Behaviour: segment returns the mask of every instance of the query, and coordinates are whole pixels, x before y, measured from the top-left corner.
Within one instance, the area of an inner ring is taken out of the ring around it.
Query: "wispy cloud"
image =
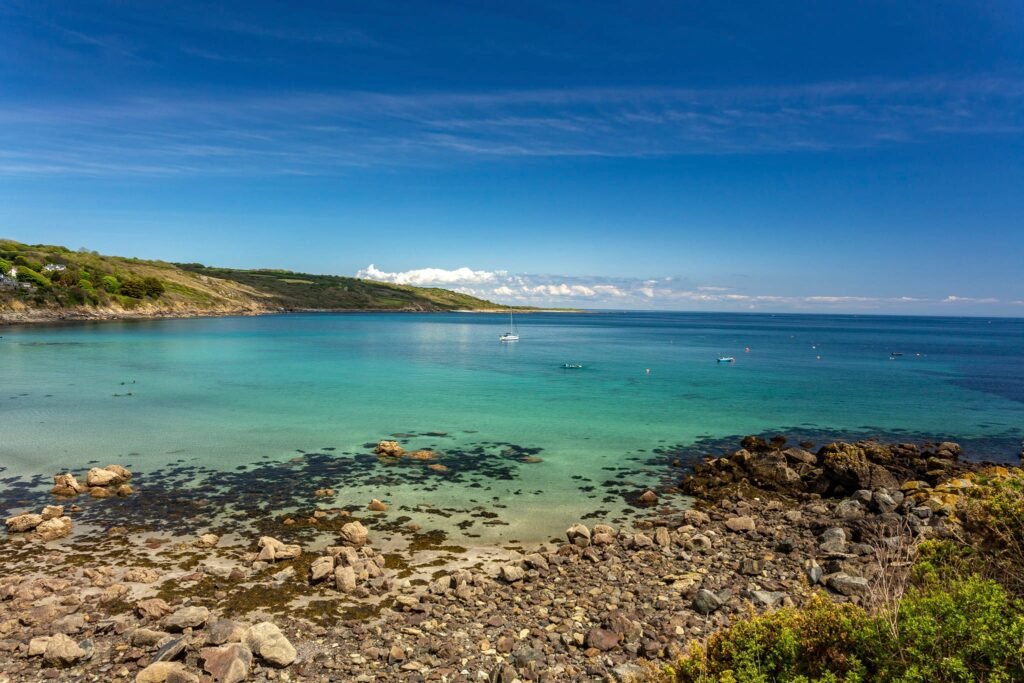
[[[234,175],[333,174],[355,166],[439,166],[521,158],[588,157],[653,157],[718,154],[801,153],[915,143],[953,135],[1024,136],[1024,81],[999,79],[935,80],[823,83],[799,86],[710,89],[646,88],[581,88],[454,93],[285,93],[277,96],[245,95],[227,98],[190,93],[168,93],[96,102],[35,103],[14,101],[0,106],[0,174],[109,174],[124,173]]]
[[[954,296],[938,299],[909,296],[879,296],[820,294],[812,295],[787,295],[749,292],[722,286],[686,286],[685,280],[672,277],[654,279],[593,277],[515,273],[481,270],[464,267],[454,269],[428,268],[389,272],[371,265],[355,274],[360,278],[402,284],[447,287],[459,292],[502,303],[543,306],[574,306],[588,308],[832,311],[895,312],[914,312],[924,310],[939,310],[951,304],[1000,304],[998,298]]]

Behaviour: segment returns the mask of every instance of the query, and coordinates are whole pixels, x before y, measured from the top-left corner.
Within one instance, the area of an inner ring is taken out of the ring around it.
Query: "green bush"
[[[891,627],[891,613],[868,614],[864,609],[848,604],[838,604],[819,594],[801,609],[784,609],[746,619],[712,635],[705,647],[695,646],[674,667],[653,678],[680,683],[916,683],[985,681],[999,683],[1024,680],[1024,606],[1013,600],[1002,586],[991,580],[972,577],[910,590],[895,610],[895,632]]]
[[[961,507],[960,512],[966,530],[971,534],[988,574],[1019,596],[1024,596],[1024,470],[1016,468],[993,467],[984,471],[975,478],[974,485],[966,490],[966,501]]]
[[[142,280],[146,296],[147,295],[153,298],[157,298],[164,294],[165,288],[162,282],[158,279],[154,277],[147,277]]]
[[[136,299],[142,299],[146,294],[146,287],[144,283],[141,279],[133,278],[129,278],[121,282],[120,290],[119,290],[122,295]]]
[[[101,278],[101,283],[104,290],[109,293],[117,293],[120,287],[120,283],[116,277],[112,275],[106,275]]]
[[[41,289],[51,289],[51,283],[49,279],[32,269],[26,266],[18,266],[17,279],[23,282],[28,282],[35,285]]]
[[[16,265],[25,267],[35,271],[41,271],[43,264],[33,260],[32,261],[21,255],[15,257],[14,261]]]
[[[0,258],[0,274],[4,274],[8,273],[10,269],[12,264],[6,259]]]

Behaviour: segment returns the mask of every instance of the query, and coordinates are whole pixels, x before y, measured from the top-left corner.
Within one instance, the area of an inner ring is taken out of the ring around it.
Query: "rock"
[[[103,468],[106,470],[114,473],[119,478],[120,482],[125,482],[130,480],[133,475],[127,468],[119,465],[112,464]]]
[[[64,506],[45,505],[43,509],[41,515],[44,521],[57,518],[64,516]]]
[[[654,543],[663,548],[669,548],[672,544],[670,533],[666,527],[656,527],[654,535]]]
[[[864,516],[864,510],[861,504],[855,500],[849,499],[838,502],[833,515],[838,519],[847,520],[861,518]]]
[[[62,496],[74,496],[87,490],[87,487],[79,482],[71,473],[58,474],[54,476],[54,486],[51,492],[55,495]]]
[[[50,638],[49,636],[34,637],[29,641],[27,655],[30,657],[41,656],[44,654]]]
[[[203,661],[203,670],[212,675],[217,683],[238,683],[245,680],[249,674],[253,659],[253,655],[250,649],[244,645],[235,643],[218,647],[208,647],[201,650],[200,657]]]
[[[138,647],[148,647],[153,646],[162,641],[171,637],[169,633],[162,631],[158,631],[146,628],[141,628],[133,630],[130,637],[131,644]]]
[[[135,606],[135,610],[141,618],[150,619],[158,619],[172,612],[172,608],[162,599],[156,598],[150,598],[138,602]]]
[[[354,547],[360,547],[366,544],[368,539],[368,531],[360,522],[356,521],[345,524],[340,531],[340,541],[346,545]]]
[[[51,636],[47,642],[43,657],[44,661],[50,665],[66,667],[91,657],[92,653],[91,641],[86,649],[65,634],[58,633]]]
[[[287,545],[273,537],[265,536],[259,539],[258,546],[261,550],[257,557],[258,561],[273,562],[289,559],[293,559],[301,555],[301,547],[298,545]]]
[[[186,673],[184,665],[178,662],[171,662],[164,661],[151,664],[139,672],[135,678],[136,683],[167,683],[174,675]]]
[[[683,518],[686,523],[695,526],[702,526],[710,524],[710,518],[706,513],[690,508],[683,513]]]
[[[333,573],[335,564],[334,558],[328,555],[320,557],[314,560],[310,568],[310,576],[313,583],[319,582],[325,579]]]
[[[164,627],[171,631],[180,632],[187,628],[198,628],[205,624],[211,614],[206,607],[198,606],[191,606],[182,608],[164,618],[162,623]]]
[[[334,570],[335,584],[337,590],[347,593],[354,591],[357,585],[355,570],[352,566],[345,565],[339,566]]]
[[[8,532],[13,533],[22,533],[30,531],[36,528],[44,521],[42,515],[31,513],[26,513],[7,518],[5,522]]]
[[[769,609],[775,608],[786,598],[786,594],[782,592],[772,591],[754,590],[749,593],[751,599],[754,604],[761,607]]]
[[[582,548],[588,547],[591,543],[591,534],[589,529],[583,524],[577,523],[567,529],[566,534],[568,541],[572,544]]]
[[[212,548],[218,545],[220,538],[215,534],[207,533],[199,536],[195,542],[195,546],[203,548]]]
[[[710,551],[713,547],[711,539],[707,536],[703,534],[694,534],[686,543],[686,547],[691,550],[699,552],[705,552]]]
[[[46,519],[36,527],[36,532],[43,541],[50,541],[67,536],[71,533],[72,527],[72,521],[70,517],[63,516],[61,517]]]
[[[640,495],[638,500],[642,504],[647,505],[651,505],[657,503],[658,499],[657,495],[653,490],[647,489],[644,493]]]
[[[829,543],[834,542],[845,543],[847,539],[846,531],[840,527],[833,527],[825,530],[819,537],[822,543]]]
[[[227,643],[234,643],[241,642],[248,627],[228,619],[218,619],[207,626],[207,642],[212,645],[221,645]]]
[[[697,591],[692,604],[693,609],[699,613],[706,616],[716,611],[722,606],[722,602],[716,594],[709,590],[705,589],[701,589]]]
[[[444,472],[448,471],[448,467],[442,464],[434,463],[427,466],[429,470],[440,472]]]
[[[596,649],[602,651],[608,651],[618,646],[620,637],[618,634],[613,631],[595,627],[587,631],[586,640],[587,647]]]
[[[880,488],[894,489],[899,486],[895,476],[884,467],[870,461],[868,452],[879,458],[878,449],[882,448],[874,445],[870,451],[860,444],[832,443],[819,450],[819,456],[828,485],[826,492],[846,491],[851,493],[859,489],[875,489]]]
[[[109,489],[105,487],[101,487],[97,486],[89,489],[89,495],[94,498],[106,498],[111,497],[114,495]]]
[[[885,492],[878,492],[873,495],[872,500],[872,506],[876,512],[883,514],[889,513],[895,511],[899,503],[893,496]]]
[[[804,571],[810,585],[815,585],[821,581],[824,574],[824,572],[820,565],[813,559],[810,559],[804,562]]]
[[[549,568],[549,564],[546,558],[539,553],[529,553],[524,558],[524,562],[531,568],[543,571],[547,571]]]
[[[725,522],[725,526],[730,530],[736,532],[750,532],[755,530],[755,522],[750,516],[737,516],[729,518]]]
[[[87,484],[90,488],[95,487],[104,487],[123,483],[124,479],[117,473],[108,469],[94,467],[88,471],[86,479]]]
[[[853,576],[843,573],[837,573],[828,577],[826,586],[835,592],[848,597],[855,596],[863,596],[867,594],[870,585],[866,578]]]
[[[436,452],[429,450],[419,450],[408,453],[408,458],[415,460],[431,460],[436,458]]]
[[[368,506],[367,506],[369,510],[377,512],[385,512],[389,510],[389,506],[377,499],[372,499]]]
[[[405,453],[404,448],[395,441],[382,440],[377,445],[374,450],[376,454],[388,457],[401,457]]]
[[[791,448],[782,451],[782,455],[791,463],[796,464],[800,463],[813,466],[817,463],[817,456],[801,448]]]
[[[194,674],[183,669],[179,669],[169,672],[166,679],[166,683],[200,683],[199,677]]]
[[[525,571],[519,566],[510,564],[501,566],[500,575],[503,580],[508,583],[513,583],[522,580],[525,576]]]
[[[247,647],[259,658],[275,666],[284,667],[289,665],[295,660],[297,653],[295,649],[275,624],[268,622],[262,622],[249,628],[243,639],[243,644]]]

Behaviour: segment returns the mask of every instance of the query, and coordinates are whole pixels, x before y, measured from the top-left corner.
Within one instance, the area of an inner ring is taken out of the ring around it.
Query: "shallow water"
[[[335,504],[362,508],[372,496],[386,500],[402,515],[429,508],[421,518],[479,541],[544,539],[586,513],[621,514],[629,496],[664,477],[667,457],[699,442],[752,433],[956,439],[967,444],[971,456],[1015,461],[1024,425],[1024,320],[668,313],[597,313],[518,315],[521,342],[500,344],[507,318],[488,314],[318,314],[0,328],[0,460],[9,493],[0,504],[11,508],[31,476],[83,470],[90,461],[125,463],[152,485],[158,472],[173,472],[178,484],[206,477],[222,496],[240,498],[251,487],[263,492],[266,513],[310,503],[315,487],[335,488]],[[383,464],[365,446],[394,434],[409,448],[434,448],[448,472],[427,471],[425,463]],[[736,364],[718,365],[718,354],[736,356]],[[583,369],[562,369],[565,362],[582,362]]]

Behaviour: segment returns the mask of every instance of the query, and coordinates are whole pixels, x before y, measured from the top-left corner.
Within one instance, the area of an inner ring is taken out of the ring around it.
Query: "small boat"
[[[562,367],[565,369],[582,369],[583,365],[579,363],[564,363]]]
[[[730,356],[722,356],[717,359],[718,364],[719,363],[733,363],[735,362],[735,358]]]
[[[514,324],[512,311],[510,311],[510,322],[509,331],[501,335],[498,339],[502,342],[517,342],[520,338]]]
[[[890,354],[890,358],[894,358],[903,356],[904,354],[901,352],[891,352]]]

